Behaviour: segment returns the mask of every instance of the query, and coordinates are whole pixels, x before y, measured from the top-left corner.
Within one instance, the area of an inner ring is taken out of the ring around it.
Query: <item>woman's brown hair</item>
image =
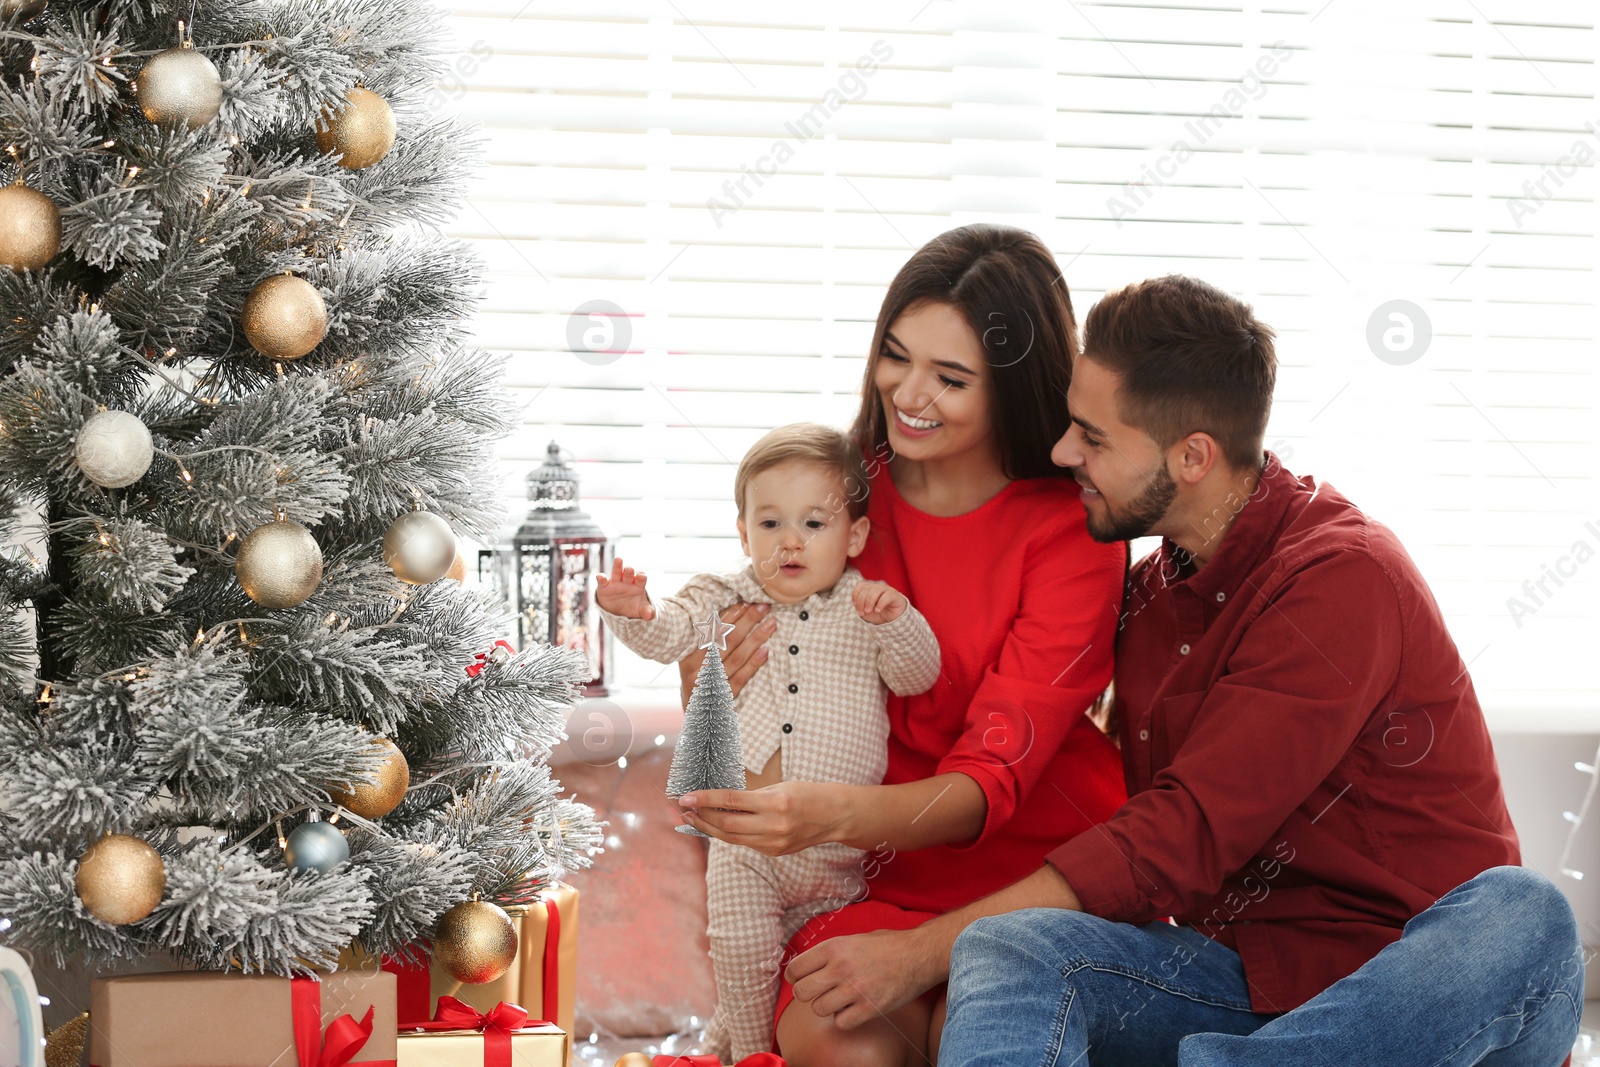
[[[1073,362],[1078,354],[1077,326],[1066,282],[1052,254],[1036,235],[1011,226],[974,223],[945,232],[915,252],[893,279],[880,309],[865,372],[862,404],[850,434],[865,453],[879,463],[888,457],[884,407],[873,383],[886,332],[900,315],[919,304],[942,303],[959,311],[982,344],[993,382],[990,417],[997,438],[1003,473],[1012,479],[1068,475],[1050,461],[1050,451],[1069,426],[1066,397]]]

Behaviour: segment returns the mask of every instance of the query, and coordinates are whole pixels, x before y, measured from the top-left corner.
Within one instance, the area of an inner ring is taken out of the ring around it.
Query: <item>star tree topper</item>
[[[734,629],[733,625],[722,621],[719,614],[713,611],[704,622],[694,623],[695,628],[700,641],[699,648],[709,650],[714,646],[720,651],[726,651],[726,635]]]

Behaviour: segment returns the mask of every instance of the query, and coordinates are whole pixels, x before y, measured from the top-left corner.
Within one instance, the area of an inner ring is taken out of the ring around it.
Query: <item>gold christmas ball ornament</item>
[[[508,914],[496,905],[479,900],[469,900],[456,905],[446,912],[439,921],[433,941],[434,958],[458,981],[468,984],[481,984],[495,980],[508,970],[515,958],[518,945],[517,931]]]
[[[76,891],[86,910],[96,918],[114,925],[125,925],[144,918],[154,911],[162,899],[166,882],[163,862],[157,850],[140,838],[119,834],[107,834],[91,845],[79,859],[75,881]]]
[[[653,1060],[645,1054],[636,1052],[625,1053],[625,1054],[616,1060],[614,1067],[653,1067]]]
[[[245,537],[236,555],[235,570],[240,586],[251,599],[267,608],[280,609],[298,606],[315,592],[323,575],[323,558],[319,547],[308,529],[292,521],[280,519],[255,529]]]
[[[464,583],[466,578],[466,558],[460,553],[459,548],[457,554],[445,576],[446,577],[459,583]]]
[[[47,6],[45,0],[0,0],[0,21],[9,22],[14,20],[19,22],[28,20],[41,13]]]
[[[274,359],[291,360],[300,358],[315,349],[326,335],[328,322],[325,302],[315,286],[295,275],[283,274],[264,279],[254,287],[245,302],[242,312],[242,326],[248,340],[261,353]]]
[[[153,123],[165,126],[186,126],[192,129],[205,125],[219,113],[222,99],[222,82],[217,68],[209,58],[186,44],[159,53],[149,59],[139,73],[136,82],[136,97],[146,118]]]
[[[411,584],[427,584],[446,576],[458,555],[457,540],[448,523],[442,518],[430,512],[418,510],[401,515],[387,528],[382,544],[383,558],[401,580]]]
[[[393,811],[403,799],[409,785],[409,765],[402,752],[388,738],[375,738],[373,745],[383,750],[383,763],[377,770],[375,783],[358,783],[348,791],[341,788],[329,788],[331,800],[356,815],[369,820],[379,819]]]
[[[0,263],[14,271],[36,271],[46,266],[59,250],[62,237],[62,224],[60,212],[52,201],[42,193],[18,182],[0,189]]]
[[[109,410],[90,416],[78,434],[75,453],[77,464],[86,478],[103,488],[123,488],[139,480],[148,470],[153,460],[153,444],[149,430],[138,417],[128,412]]]
[[[330,115],[325,113],[315,128],[316,143],[324,154],[341,153],[340,165],[351,170],[363,169],[379,161],[389,152],[396,138],[395,116],[390,106],[381,96],[362,87],[355,87],[346,95],[345,103]]]

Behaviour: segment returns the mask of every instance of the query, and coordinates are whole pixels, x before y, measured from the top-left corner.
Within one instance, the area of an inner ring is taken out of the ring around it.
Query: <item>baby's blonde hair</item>
[[[736,473],[735,496],[740,515],[744,514],[748,484],[752,478],[784,462],[801,461],[818,464],[840,474],[845,488],[845,500],[838,502],[847,509],[852,521],[866,514],[870,482],[859,450],[843,433],[817,423],[796,423],[777,428],[762,437],[744,456]]]

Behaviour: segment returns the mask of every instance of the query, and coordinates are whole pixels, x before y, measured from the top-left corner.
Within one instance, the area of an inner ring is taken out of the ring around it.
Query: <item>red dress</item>
[[[1096,543],[1089,537],[1076,483],[1068,479],[1015,480],[978,508],[960,516],[932,516],[903,501],[883,465],[871,487],[869,544],[855,562],[866,578],[884,581],[906,594],[928,620],[941,645],[942,676],[930,691],[910,698],[888,697],[890,732],[885,784],[911,782],[958,770],[975,779],[987,798],[987,816],[981,835],[969,843],[910,851],[868,850],[866,899],[809,922],[789,943],[789,957],[831,937],[880,929],[909,927],[998,890],[1036,871],[1052,849],[1112,815],[1127,798],[1120,754],[1083,713],[1109,683],[1126,566],[1125,545]],[[778,1017],[793,998],[786,980],[779,996]]]

